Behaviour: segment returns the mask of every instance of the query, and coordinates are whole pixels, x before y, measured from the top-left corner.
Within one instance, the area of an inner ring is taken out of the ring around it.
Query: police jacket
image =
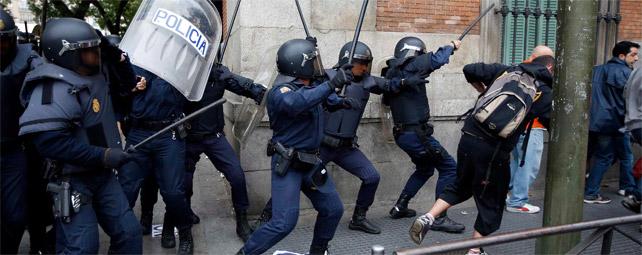
[[[464,66],[464,74],[468,82],[482,82],[488,87],[504,72],[510,72],[519,70],[527,73],[536,79],[539,84],[538,89],[539,98],[533,102],[530,110],[525,119],[517,130],[509,138],[500,138],[488,135],[477,123],[475,119],[470,117],[465,120],[462,131],[473,135],[494,144],[501,143],[502,150],[507,151],[511,151],[516,144],[520,134],[524,132],[527,124],[535,118],[539,118],[540,123],[548,130],[550,121],[550,114],[552,110],[552,86],[553,78],[551,74],[545,66],[538,64],[527,64],[523,63],[516,66],[510,66],[499,64],[474,63]]]
[[[222,98],[226,89],[238,95],[244,96],[253,99],[257,104],[261,102],[265,90],[263,86],[256,84],[252,80],[239,75],[234,74],[225,68],[224,72],[215,76],[211,75],[207,85],[202,99],[197,102],[191,102],[186,105],[186,114],[189,114]],[[206,113],[197,117],[190,122],[189,134],[212,134],[222,132],[225,124],[223,109],[223,105],[219,105],[210,110]]]
[[[90,76],[84,76],[72,71],[53,64],[43,64],[28,74],[20,95],[23,104],[27,108],[20,118],[20,136],[30,136],[41,156],[63,162],[63,173],[68,174],[84,172],[103,167],[103,159],[107,148],[122,148],[114,114],[107,81],[102,73]]]
[[[356,137],[356,133],[360,120],[364,114],[365,108],[369,99],[370,93],[381,94],[385,92],[390,93],[395,93],[399,91],[400,82],[389,82],[382,78],[366,75],[362,79],[354,81],[345,87],[345,96],[356,100],[360,103],[360,107],[347,109],[344,108],[333,111],[326,110],[324,114],[325,124],[324,130],[325,134],[338,138],[352,138]],[[336,75],[336,69],[329,69],[325,72],[330,80]]]
[[[625,100],[623,94],[625,85],[632,71],[624,61],[618,58],[613,58],[603,65],[597,66],[593,69],[589,131],[607,134],[618,134],[620,129],[624,126],[625,104]]]
[[[18,136],[19,130],[19,116],[23,113],[24,109],[20,102],[19,96],[21,87],[28,72],[43,63],[42,59],[32,49],[32,44],[18,44],[16,50],[17,52],[12,62],[3,70],[1,70],[0,81],[0,97],[1,125],[0,129],[1,135],[2,151],[8,151],[12,148],[18,148],[19,142]]]
[[[138,66],[134,66],[134,70],[137,75],[144,77],[147,81],[146,89],[138,92],[134,95],[131,113],[130,115],[134,120],[151,121],[172,121],[178,119],[184,113],[184,106],[187,100],[184,96],[169,83],[156,75]]]
[[[397,124],[419,124],[427,122],[430,117],[430,111],[425,86],[417,86],[415,87],[408,87],[403,89],[398,93],[385,93],[384,98],[385,102],[390,106],[394,123]],[[409,58],[401,59],[393,59],[386,74],[386,79],[390,79],[397,78],[402,79],[418,75],[427,76],[431,73],[449,62],[449,58],[452,53],[454,48],[451,46],[443,46],[434,53],[430,52],[425,54]]]
[[[305,86],[296,80],[276,85],[268,91],[267,106],[267,110],[271,128],[273,131],[272,141],[279,142],[287,148],[294,148],[295,150],[310,151],[318,150],[320,146],[323,133],[324,122],[323,113],[323,103],[335,104],[340,101],[326,81],[318,85]]]

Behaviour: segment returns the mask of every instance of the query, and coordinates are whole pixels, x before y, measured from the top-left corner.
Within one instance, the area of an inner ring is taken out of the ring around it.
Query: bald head
[[[523,62],[528,63],[530,63],[534,59],[541,56],[550,56],[554,57],[554,53],[552,49],[548,47],[543,45],[539,45],[534,48],[531,55],[528,59]]]

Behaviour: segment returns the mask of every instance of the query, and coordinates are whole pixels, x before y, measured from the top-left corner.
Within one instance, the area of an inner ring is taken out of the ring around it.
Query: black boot
[[[169,218],[166,213],[165,215],[164,222],[162,230],[161,241],[161,246],[164,248],[174,248],[176,245],[176,243],[174,231],[174,227],[173,225],[168,218]]]
[[[310,246],[309,255],[326,255],[328,250],[328,245],[315,245],[313,244]]]
[[[359,230],[367,233],[374,234],[380,234],[381,232],[380,228],[373,224],[368,220],[366,218],[366,213],[368,208],[356,206],[353,214],[352,219],[349,224],[349,229],[355,230]]]
[[[142,229],[142,233],[143,235],[147,235],[151,234],[152,228],[153,212],[142,212],[141,215],[140,222]]]
[[[257,230],[259,228],[263,225],[270,221],[270,220],[272,217],[271,203],[269,203],[269,207],[267,204],[266,206],[263,210],[260,216],[255,222],[253,227],[253,231]]]
[[[390,213],[391,218],[395,219],[416,217],[416,211],[408,208],[408,204],[411,198],[411,196],[404,193],[402,193],[396,203],[394,207],[390,210],[389,215]]]
[[[234,255],[245,255],[244,249],[242,248]]]
[[[249,238],[250,236],[253,231],[249,225],[247,218],[247,211],[245,210],[239,209],[235,209],[236,223],[236,232],[239,238],[240,237],[245,243]]]
[[[191,229],[191,227],[187,227],[179,231],[179,248],[177,254],[182,255],[190,255],[194,253],[194,244]]]
[[[430,230],[437,231],[441,231],[449,233],[463,233],[465,229],[465,226],[452,220],[448,217],[446,211],[439,216],[439,217],[435,218],[435,220],[431,226],[430,225]]]

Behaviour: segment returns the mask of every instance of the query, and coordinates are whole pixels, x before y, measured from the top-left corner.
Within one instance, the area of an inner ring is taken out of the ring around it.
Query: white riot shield
[[[188,100],[195,101],[201,100],[210,71],[217,55],[222,33],[221,21],[217,10],[211,2],[206,0],[143,0],[135,16],[123,38],[119,47],[129,54],[131,62],[153,73],[167,81],[185,96]]]
[[[267,90],[260,105],[257,105],[253,99],[247,98],[243,98],[242,103],[236,112],[232,128],[234,138],[243,146],[252,133],[265,116],[266,108],[266,101],[268,92],[273,85],[274,81],[278,74],[276,63],[276,55],[279,45],[269,48],[262,56],[264,57],[260,62],[259,69],[254,79],[254,82],[266,86]]]

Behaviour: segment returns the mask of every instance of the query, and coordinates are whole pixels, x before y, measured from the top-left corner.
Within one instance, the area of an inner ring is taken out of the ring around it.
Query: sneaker
[[[468,255],[488,255],[485,251],[478,249],[469,249],[467,253],[465,254]]]
[[[425,237],[426,234],[430,228],[434,220],[429,218],[426,214],[417,217],[411,226],[409,233],[412,240],[412,241],[418,245],[420,245]]]
[[[591,204],[606,204],[611,202],[612,200],[607,197],[599,195],[591,196],[584,196],[584,203]]]
[[[620,202],[626,208],[636,213],[640,213],[641,206],[641,202],[637,200],[634,196],[629,196]]]
[[[526,203],[523,206],[519,207],[514,207],[508,206],[506,207],[506,211],[515,213],[519,213],[532,214],[540,212],[540,207]]]
[[[617,194],[621,196],[626,196],[626,191],[622,189],[621,189],[619,190],[618,190]]]

